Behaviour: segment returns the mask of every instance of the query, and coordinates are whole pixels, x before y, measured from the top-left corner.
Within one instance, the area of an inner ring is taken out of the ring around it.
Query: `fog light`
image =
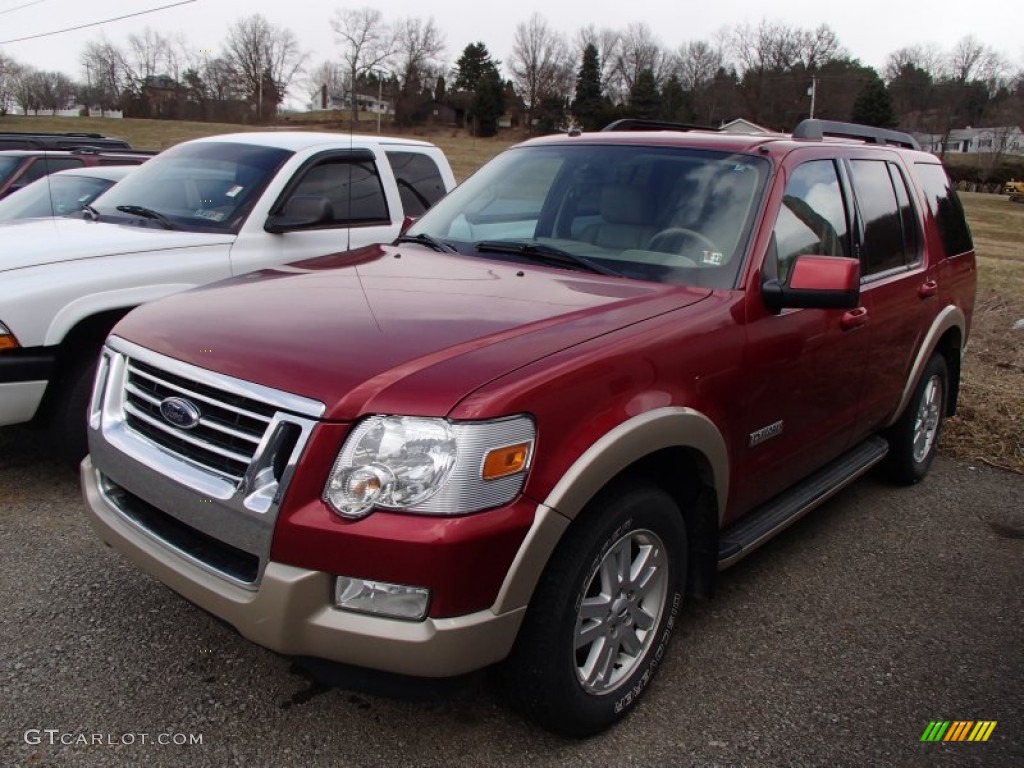
[[[376,581],[339,576],[335,582],[335,603],[338,608],[350,611],[410,620],[422,620],[426,615],[429,604],[430,592],[428,588],[407,586]]]

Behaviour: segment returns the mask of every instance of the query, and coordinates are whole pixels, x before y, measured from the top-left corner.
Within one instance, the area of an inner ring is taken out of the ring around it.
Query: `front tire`
[[[886,435],[890,448],[885,467],[888,477],[894,482],[907,485],[918,483],[926,476],[937,452],[943,419],[946,412],[949,389],[948,367],[943,355],[935,354],[930,360],[924,371],[911,399],[902,415]]]
[[[518,709],[546,729],[564,736],[583,737],[600,732],[622,718],[642,696],[661,663],[682,603],[687,569],[687,538],[683,516],[674,500],[658,487],[639,481],[620,483],[599,495],[574,523],[552,557],[531,602],[513,652],[501,670],[506,691]]]
[[[69,366],[66,376],[58,385],[49,413],[49,434],[56,453],[60,460],[71,466],[77,466],[88,452],[87,427],[87,414],[97,368],[97,359],[90,358]]]

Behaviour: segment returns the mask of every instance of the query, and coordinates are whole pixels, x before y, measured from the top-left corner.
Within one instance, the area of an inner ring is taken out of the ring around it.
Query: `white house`
[[[943,134],[914,134],[924,150],[937,154],[942,154],[944,140],[946,153],[966,153],[971,154],[1000,152],[1017,155],[1024,155],[1024,132],[1017,126],[1009,126],[982,128],[953,129],[946,138]]]

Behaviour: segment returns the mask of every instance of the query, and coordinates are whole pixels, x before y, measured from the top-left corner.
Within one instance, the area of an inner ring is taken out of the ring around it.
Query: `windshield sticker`
[[[234,185],[225,192],[226,197],[233,198],[239,194],[243,190],[243,186],[239,185]]]
[[[723,253],[705,250],[702,253],[701,263],[716,266],[720,266],[723,262]]]
[[[195,217],[209,220],[217,222],[221,222],[226,218],[226,214],[222,212],[204,209],[197,209],[194,213]]]

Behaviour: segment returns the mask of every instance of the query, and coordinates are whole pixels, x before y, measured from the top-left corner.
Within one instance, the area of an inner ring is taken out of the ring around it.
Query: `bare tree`
[[[341,9],[334,11],[330,23],[342,48],[342,58],[345,68],[351,100],[351,118],[354,123],[358,121],[358,104],[356,90],[359,79],[387,63],[395,51],[396,41],[394,29],[388,26],[379,10],[368,7],[357,9]]]
[[[172,47],[169,39],[147,26],[141,34],[129,34],[126,51],[119,57],[123,72],[123,80],[128,90],[134,95],[139,96],[149,81],[158,74],[168,74]]]
[[[535,13],[527,22],[519,24],[515,31],[512,54],[509,66],[515,84],[526,105],[526,123],[529,127],[543,99],[547,98],[561,98],[563,102],[568,99],[574,78],[573,64],[568,47],[563,37],[551,28],[543,17]]]
[[[16,83],[21,67],[14,59],[0,52],[0,116],[4,116],[8,114],[9,109],[15,100],[14,94]]]
[[[446,48],[445,37],[432,18],[426,20],[411,17],[399,21],[394,28],[395,38],[393,62],[393,72],[397,77],[404,95],[417,88],[424,76],[440,64],[439,60]]]
[[[676,53],[676,64],[675,71],[684,89],[696,93],[709,85],[714,79],[719,70],[725,63],[725,53],[721,47],[716,48],[707,42],[702,40],[683,43]]]
[[[340,93],[344,87],[345,81],[345,75],[342,65],[335,61],[324,60],[316,67],[308,71],[305,79],[307,92],[309,96],[311,104],[318,105],[322,90],[326,86],[328,96]]]
[[[123,52],[116,46],[102,37],[100,40],[87,43],[80,57],[88,90],[96,94],[101,110],[120,107],[123,93],[126,87],[125,74],[126,65]]]
[[[26,116],[31,111],[37,115],[42,107],[42,99],[43,87],[42,74],[37,70],[29,66],[22,66],[16,74],[14,81],[13,98]]]
[[[946,58],[947,76],[956,83],[963,84],[973,81],[981,81],[988,82],[996,79],[1005,72],[1006,66],[999,54],[973,37],[968,35],[957,42]]]
[[[291,30],[271,23],[259,13],[240,20],[230,27],[224,45],[223,59],[235,73],[241,87],[249,96],[256,108],[259,119],[264,119],[276,109],[296,75],[300,72],[307,57],[300,49],[297,39]]]
[[[665,74],[667,66],[671,64],[671,58],[667,56],[648,25],[644,23],[631,23],[621,36],[618,54],[616,60],[616,71],[622,82],[621,84],[627,92],[632,89],[641,72],[648,69],[654,74],[656,83],[660,85]]]

